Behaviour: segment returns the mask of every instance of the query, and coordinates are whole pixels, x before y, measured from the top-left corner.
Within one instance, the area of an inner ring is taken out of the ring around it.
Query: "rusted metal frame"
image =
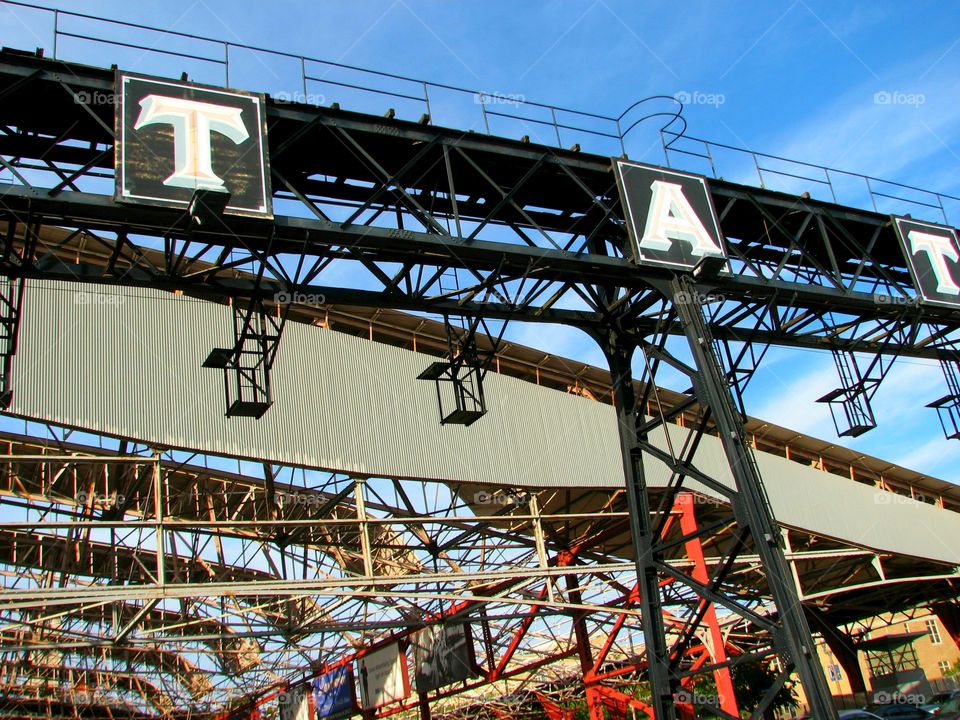
[[[714,603],[721,605],[737,615],[754,623],[765,630],[773,631],[775,626],[768,619],[731,598],[718,594],[710,585],[699,582],[690,575],[679,570],[666,562],[657,562],[662,572],[672,577],[696,593],[702,598],[708,599]]]
[[[87,103],[83,102],[77,102],[77,94],[72,87],[61,79],[57,78],[57,81],[77,104],[106,132],[109,139],[114,142],[116,141],[115,129],[109,125],[93,111]],[[42,70],[37,72],[43,73]]]
[[[710,418],[710,411],[707,407],[702,413],[696,426],[690,428],[685,437],[678,456],[674,456],[672,444],[670,448],[670,453],[674,458],[676,465],[681,468],[693,465],[694,458],[706,433]],[[682,487],[687,473],[673,471],[657,510],[657,521],[654,531],[655,537],[664,538],[667,520],[671,517],[670,510],[676,512],[676,503],[675,499]],[[649,444],[646,431],[643,435],[638,434],[638,441],[643,447]]]
[[[808,253],[804,245],[800,242],[800,238],[807,230],[814,218],[813,210],[802,206],[792,208],[805,213],[801,226],[796,232],[792,232],[781,225],[781,221],[770,213],[768,209],[751,196],[750,202],[766,221],[779,232],[782,238],[788,241],[786,248],[774,274],[774,278],[778,278],[790,262],[791,250],[797,250],[810,263],[811,268],[802,270],[803,273],[814,272],[825,278],[830,278],[832,284],[838,289],[845,289],[842,283]],[[794,270],[795,274],[801,274],[801,268]],[[809,279],[812,283],[816,276],[811,274]],[[788,213],[791,209],[784,209],[783,216]]]
[[[74,184],[74,181],[84,176],[93,167],[109,156],[112,156],[114,151],[112,147],[104,151],[87,162],[84,166],[68,175],[64,173],[52,163],[48,163],[55,172],[61,176],[61,183],[48,190],[47,194],[51,197],[55,197],[65,188],[69,186],[74,190],[79,190]]]

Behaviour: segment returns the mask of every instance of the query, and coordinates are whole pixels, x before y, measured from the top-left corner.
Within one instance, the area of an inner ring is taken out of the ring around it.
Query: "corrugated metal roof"
[[[20,350],[15,358],[13,414],[171,447],[367,475],[524,487],[623,487],[623,477],[613,407],[495,373],[487,375],[488,414],[470,427],[440,426],[433,383],[415,378],[433,360],[427,355],[303,324],[288,324],[274,370],[275,404],[262,419],[224,417],[222,372],[200,367],[211,347],[230,345],[232,314],[228,307],[157,291],[31,281],[25,297]],[[951,540],[960,536],[960,514],[881,491],[774,455],[758,451],[757,460],[778,520],[783,524],[866,547],[960,565],[960,550]],[[718,438],[706,436],[694,458],[699,468],[724,483],[733,482]],[[671,478],[665,464],[644,459],[648,485],[664,487]],[[664,446],[666,430],[677,447],[682,444],[684,429],[667,424],[654,433],[653,441]],[[691,481],[687,486],[709,497],[716,494]]]
[[[954,509],[960,509],[960,486],[839,445],[755,418],[746,419],[745,428],[758,448],[806,464],[815,463],[821,470],[873,484],[881,483],[903,494],[919,497],[930,503],[940,500]],[[438,354],[446,350],[446,341],[443,324],[422,316],[385,308],[330,306],[316,307],[298,306],[292,309],[291,317],[299,321],[333,328],[337,330],[424,352]],[[578,391],[603,402],[612,403],[610,376],[607,370],[512,342],[504,342],[497,348],[495,362],[498,372],[556,389]],[[99,244],[87,242],[83,233],[76,235],[57,227],[43,226],[40,231],[46,241],[64,261],[105,265],[110,253]],[[659,388],[658,392],[669,403],[677,403],[682,397],[669,389]],[[163,261],[161,252],[146,250],[147,255],[159,266]],[[482,347],[489,341],[482,334],[477,340]],[[246,275],[242,270],[235,269],[236,276]],[[208,265],[198,261],[197,269]]]
[[[211,348],[230,345],[232,314],[227,307],[151,290],[80,286],[72,288],[63,283],[31,282],[25,297],[20,350],[14,362],[14,400],[10,412],[174,447],[377,476],[493,482],[519,486],[548,486],[557,484],[616,485],[622,474],[611,407],[573,395],[546,390],[509,376],[487,375],[488,414],[470,428],[439,424],[434,383],[415,379],[432,360],[429,356],[297,323],[288,323],[273,372],[275,404],[262,419],[224,417],[223,373],[200,366]]]

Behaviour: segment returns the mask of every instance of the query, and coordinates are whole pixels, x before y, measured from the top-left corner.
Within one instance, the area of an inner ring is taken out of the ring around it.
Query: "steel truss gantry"
[[[456,487],[371,478],[330,477],[322,483],[293,468],[268,467],[260,479],[194,466],[168,454],[124,455],[100,452],[61,441],[47,446],[29,438],[5,436],[3,493],[8,506],[23,508],[23,519],[1,523],[0,564],[20,570],[6,578],[0,608],[4,652],[12,677],[53,678],[44,668],[61,658],[78,658],[77,672],[116,673],[118,665],[136,666],[146,687],[162,688],[162,701],[136,687],[128,691],[159,712],[177,716],[177,706],[203,700],[212,708],[230,699],[234,685],[266,693],[278,680],[349,662],[360,651],[391,642],[435,621],[468,616],[482,636],[484,675],[468,686],[431,694],[431,702],[496,683],[504,687],[540,668],[586,651],[573,626],[606,638],[584,669],[591,693],[617,697],[616,678],[638,673],[641,642],[638,636],[637,592],[630,562],[626,512],[621,493],[555,490],[511,495],[501,503],[499,488]],[[716,639],[736,652],[751,643],[734,622],[715,623]],[[717,649],[698,642],[685,655],[684,666],[703,664]],[[693,504],[678,509],[665,531],[676,533],[681,523],[695,522]],[[707,572],[701,552],[697,572]]]
[[[11,517],[0,524],[0,567],[5,568],[0,605],[3,674],[10,689],[19,684],[52,701],[63,676],[73,677],[73,692],[84,692],[80,677],[134,676],[99,699],[127,702],[145,712],[177,717],[189,706],[194,713],[269,697],[298,679],[351,662],[357,655],[405,638],[428,624],[464,618],[472,624],[481,672],[478,678],[381,711],[387,715],[428,702],[436,714],[454,710],[467,699],[478,699],[576,676],[594,714],[613,702],[651,710],[629,694],[629,686],[647,674],[640,592],[634,569],[628,503],[624,491],[574,490],[507,491],[501,488],[328,475],[269,465],[257,477],[196,464],[197,458],[130,445],[110,451],[79,445],[57,430],[49,441],[7,434],[0,438],[0,494]],[[769,653],[766,589],[762,558],[750,548],[729,552],[740,536],[727,503],[672,487],[653,496],[656,549],[666,571],[656,583],[682,710],[690,707],[683,694],[704,672],[712,672],[719,693],[698,698],[735,714],[725,664]],[[957,576],[951,568],[834,545],[793,530],[787,557],[793,575],[830,624],[845,624],[868,616],[880,596],[891,609],[954,596]],[[683,578],[707,585],[722,566],[727,570],[718,590],[735,600],[744,618],[721,604],[706,608]],[[691,630],[690,613],[703,612],[703,628]]]
[[[113,200],[113,107],[78,102],[79,93],[113,93],[112,72],[7,52],[0,60],[0,164],[13,182],[2,192],[4,235],[0,271],[11,278],[40,278],[155,287],[200,295],[234,297],[246,307],[278,307],[277,293],[322,297],[324,302],[394,308],[493,320],[565,323],[584,330],[598,341],[609,359],[615,383],[634,548],[641,585],[639,604],[657,720],[674,716],[673,693],[686,676],[679,659],[711,609],[721,607],[752,622],[761,643],[750,656],[780,655],[784,674],[796,667],[818,718],[834,716],[824,679],[810,650],[809,632],[783,557],[784,550],[746,441],[734,397],[767,344],[953,361],[960,321],[955,309],[919,304],[888,216],[713,180],[710,189],[730,256],[730,273],[695,278],[632,262],[623,214],[609,159],[410,122],[293,104],[268,104],[267,115],[276,217],[268,221],[226,215],[199,227],[181,210],[122,205]],[[668,506],[654,503],[638,462],[643,452],[668,465],[676,491],[693,479],[730,498],[730,517],[700,534],[735,528],[706,583],[668,563],[656,529]],[[631,382],[633,354],[642,349],[647,393],[654,393],[657,368],[668,364],[691,378],[687,399],[648,418],[638,413]],[[693,452],[705,432],[719,433],[735,483],[733,490],[692,463]],[[681,446],[665,453],[646,440],[672,417],[698,407],[701,420]],[[758,555],[754,570],[766,579],[747,595],[729,577],[730,569],[744,551]],[[112,602],[133,599],[133,591],[111,588],[78,590],[73,597]],[[100,262],[69,262],[62,249],[76,239],[100,255]],[[664,605],[685,608],[678,638],[663,623]],[[666,349],[671,334],[687,338],[693,362],[685,362]],[[715,343],[742,362],[721,367]],[[666,576],[684,590],[671,596],[659,588]],[[459,280],[452,290],[442,282],[451,271]],[[574,612],[582,607],[569,602],[557,607]],[[67,234],[51,244],[52,229]],[[712,672],[717,664],[705,663],[697,671]],[[339,269],[337,285],[324,281]]]

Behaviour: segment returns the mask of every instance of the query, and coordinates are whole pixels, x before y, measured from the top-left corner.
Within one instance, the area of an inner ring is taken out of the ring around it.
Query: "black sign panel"
[[[705,257],[727,258],[724,242],[705,178],[701,176],[615,159],[614,166],[636,262],[691,270]]]
[[[431,626],[411,636],[415,665],[415,681],[418,692],[427,692],[477,675],[475,654],[469,627],[466,623],[456,623]]]
[[[231,193],[226,213],[271,218],[272,214],[269,165],[267,154],[264,97],[257,94],[206,87],[193,84],[117,73],[116,143],[116,197],[118,201],[186,207],[197,189]]]
[[[923,302],[954,307],[960,306],[960,245],[955,228],[893,216],[894,225],[919,297]]]

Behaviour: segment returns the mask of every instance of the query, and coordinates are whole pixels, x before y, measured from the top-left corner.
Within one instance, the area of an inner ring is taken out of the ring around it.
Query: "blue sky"
[[[93,0],[46,3],[50,6],[230,40],[484,91],[615,116],[635,100],[654,93],[691,98],[685,112],[691,136],[894,180],[960,196],[960,6],[953,2],[737,2],[491,1],[479,3],[400,0],[337,2],[137,1]],[[880,428],[846,445],[956,482],[960,443],[944,441],[934,411],[922,407],[946,392],[938,366],[917,361],[901,361],[881,387],[875,402]],[[831,357],[820,352],[772,350],[750,391],[748,410],[753,414],[829,440],[837,440],[827,411],[812,400],[837,386]],[[101,65],[119,64],[123,69],[176,74],[185,69],[195,78],[222,85],[222,69],[218,65],[173,61],[137,51],[118,51],[74,40],[63,40],[60,54]],[[296,63],[234,55],[232,85],[290,95],[300,92]],[[580,333],[565,328],[516,327],[513,338],[558,354],[603,364],[598,351]],[[4,45],[19,47],[49,46],[51,20],[41,13],[0,7],[0,31]],[[477,104],[451,101],[438,92],[435,115],[442,124],[481,129]],[[382,112],[388,103],[381,98],[360,98],[315,82],[308,90],[319,101],[343,100],[344,107]],[[662,161],[655,134],[643,129],[627,148],[634,159]],[[717,171],[728,179],[756,182],[743,159],[730,156]],[[854,183],[838,180],[838,192],[851,204],[866,203]],[[62,18],[63,26],[96,33],[94,26]],[[184,42],[183,47],[217,54],[221,49]],[[503,123],[500,131],[517,136],[530,131]],[[823,191],[823,187],[794,184],[783,189]],[[399,114],[414,115],[417,108],[400,103]],[[323,77],[342,78],[328,68],[316,68]],[[960,225],[960,211],[949,219]]]

